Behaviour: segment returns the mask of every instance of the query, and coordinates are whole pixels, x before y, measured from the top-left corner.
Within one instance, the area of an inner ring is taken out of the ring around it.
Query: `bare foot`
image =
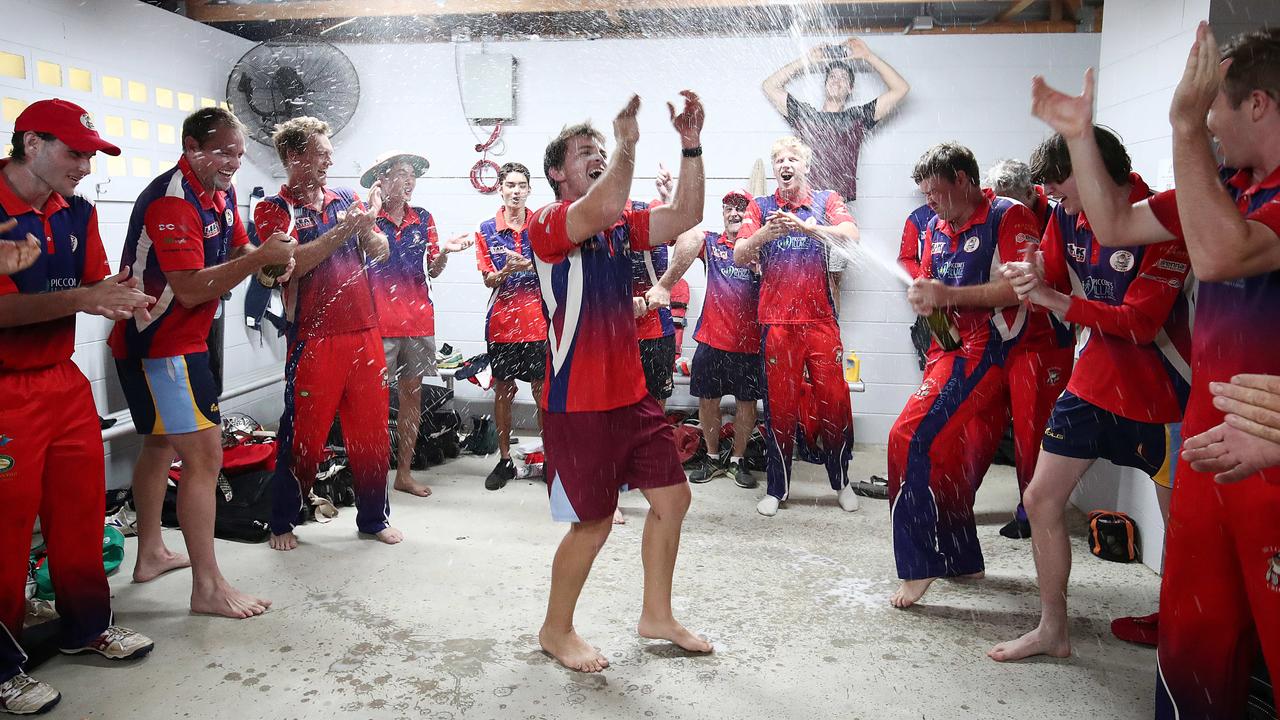
[[[166,547],[159,554],[138,555],[132,577],[134,583],[145,583],[173,570],[190,567],[191,563],[188,556],[170,551]]]
[[[1037,655],[1044,655],[1061,658],[1069,657],[1071,653],[1070,641],[1065,629],[1058,633],[1050,632],[1040,626],[1015,640],[998,644],[987,653],[988,657],[998,662],[1011,662]]]
[[[403,533],[397,529],[389,526],[375,535],[378,540],[386,544],[392,545],[400,543],[404,537]]]
[[[712,645],[703,638],[693,633],[672,618],[665,621],[652,621],[642,616],[636,630],[640,636],[649,639],[667,640],[687,651],[695,653],[711,653],[713,649]]]
[[[397,474],[393,486],[395,490],[403,492],[420,497],[427,497],[431,495],[432,491],[430,487],[424,484],[420,484],[414,481],[411,476]]]
[[[223,579],[205,589],[193,587],[191,599],[191,609],[193,613],[214,615],[232,618],[241,619],[263,614],[272,605],[269,600],[254,597],[237,590]]]
[[[614,516],[612,521],[614,525],[619,525],[626,524],[626,520],[620,509],[621,508],[615,508]]]
[[[960,581],[969,580],[979,580],[985,578],[985,571],[980,571],[978,572],[956,576],[949,579]]]
[[[578,635],[573,629],[566,634],[554,633],[543,627],[539,632],[539,640],[541,648],[563,666],[571,670],[588,673],[600,672],[610,665],[607,659]]]
[[[936,578],[928,578],[915,580],[903,580],[897,592],[892,596],[890,601],[893,606],[900,609],[907,608],[920,600]]]
[[[269,537],[269,545],[273,550],[287,551],[296,549],[298,545],[298,541],[296,535],[291,531],[278,535],[274,534]]]

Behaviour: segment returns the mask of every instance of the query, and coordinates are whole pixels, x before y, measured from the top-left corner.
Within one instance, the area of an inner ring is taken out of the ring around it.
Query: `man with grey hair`
[[[994,164],[988,171],[985,180],[985,185],[993,190],[996,195],[1010,198],[1018,201],[1030,208],[1040,222],[1042,231],[1047,225],[1055,205],[1047,196],[1042,186],[1034,183],[1030,167],[1023,161],[1015,159],[1002,159]]]

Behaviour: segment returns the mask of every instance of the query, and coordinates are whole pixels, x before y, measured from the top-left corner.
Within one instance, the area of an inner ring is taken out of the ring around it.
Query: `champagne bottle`
[[[927,324],[934,339],[942,350],[949,351],[959,350],[962,344],[959,334],[944,308],[938,307],[926,319]]]

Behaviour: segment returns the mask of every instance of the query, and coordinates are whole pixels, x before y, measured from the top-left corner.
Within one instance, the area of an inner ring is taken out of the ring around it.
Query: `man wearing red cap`
[[[236,193],[232,181],[245,149],[243,127],[231,111],[215,107],[198,110],[183,121],[182,133],[183,153],[176,165],[153,180],[136,200],[127,233],[121,262],[157,301],[146,318],[137,316],[118,322],[109,340],[124,393],[143,446],[134,469],[133,489],[138,511],[139,547],[133,574],[134,582],[146,582],[168,571],[190,565],[193,569],[191,610],[241,619],[263,613],[271,603],[236,590],[221,574],[214,553],[215,486],[222,464],[222,431],[218,395],[206,342],[221,296],[264,267],[290,265],[296,242],[281,232],[270,237],[253,249],[237,211]],[[184,467],[178,494],[178,517],[190,558],[167,550],[161,537],[160,517],[171,463],[178,458]]]
[[[155,645],[147,637],[113,624],[109,588],[102,562],[102,526],[105,509],[104,457],[97,412],[88,380],[72,361],[76,313],[85,312],[117,320],[141,313],[153,302],[125,272],[111,277],[92,204],[73,193],[78,182],[90,173],[90,159],[99,150],[117,156],[121,151],[100,138],[83,108],[60,99],[35,102],[16,119],[10,159],[0,161],[0,225],[10,237],[25,237],[40,244],[39,257],[26,269],[0,276],[0,487],[5,488],[0,508],[0,624],[0,710],[17,714],[44,712],[60,700],[59,692],[22,672],[27,656],[17,641],[23,627],[28,556],[33,523],[39,515],[55,592],[63,653],[95,652],[111,659],[133,659],[149,653]]]
[[[692,361],[690,393],[699,399],[699,418],[708,452],[689,473],[690,482],[703,483],[720,474],[726,475],[742,488],[754,488],[758,484],[743,461],[747,444],[755,429],[757,401],[763,398],[764,384],[758,317],[759,278],[755,269],[734,264],[734,245],[752,197],[744,191],[732,190],[722,198],[723,233],[689,231],[677,239],[670,267],[647,297],[651,305],[669,303],[671,290],[697,257],[702,259],[707,271],[706,292],[695,335],[699,344]],[[733,395],[736,401],[733,448],[728,460],[711,458],[719,449],[721,424],[720,403],[724,395]]]

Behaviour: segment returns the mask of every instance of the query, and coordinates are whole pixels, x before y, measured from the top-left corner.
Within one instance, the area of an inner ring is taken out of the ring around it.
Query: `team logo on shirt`
[[[1270,560],[1266,575],[1266,581],[1269,588],[1274,591],[1280,592],[1280,553],[1276,553]]]
[[[1068,243],[1066,247],[1068,254],[1074,261],[1082,263],[1086,261],[1087,252],[1084,246],[1072,243]]]
[[[71,247],[71,252],[74,253],[77,251],[79,244],[79,240],[77,236],[73,234],[69,235],[69,239]]]
[[[932,254],[941,254],[946,252],[947,246],[945,242],[933,242],[931,248]]]
[[[1109,262],[1112,268],[1118,272],[1127,272],[1134,267],[1134,255],[1130,252],[1125,250],[1121,250],[1114,253],[1111,257]]]
[[[311,229],[315,227],[315,222],[313,218],[304,216],[297,218],[296,224],[299,229]]]
[[[1114,283],[1108,280],[1099,278],[1089,277],[1084,280],[1083,287],[1087,298],[1095,300],[1116,300]]]
[[[16,464],[13,458],[7,455],[0,455],[0,475],[9,472]]]
[[[1033,235],[1025,233],[1019,233],[1016,237],[1016,241],[1019,243],[1039,243],[1040,239]]]
[[[972,253],[978,249],[981,243],[981,239],[975,236],[966,239],[963,247],[964,251]]]
[[[1189,268],[1187,264],[1165,259],[1157,261],[1156,266],[1158,268],[1180,273],[1188,272]]]
[[[217,236],[219,233],[220,229],[216,221],[204,226],[203,232],[205,238],[209,238]]]
[[[1057,385],[1061,379],[1061,368],[1052,367],[1047,369],[1046,374],[1046,380],[1048,385]]]
[[[233,212],[231,208],[226,208],[224,212],[224,218],[225,224],[229,226],[233,224],[234,216]]]
[[[923,382],[918,390],[914,394],[916,398],[925,399],[932,394],[935,388],[935,382],[933,378],[926,378]]]

